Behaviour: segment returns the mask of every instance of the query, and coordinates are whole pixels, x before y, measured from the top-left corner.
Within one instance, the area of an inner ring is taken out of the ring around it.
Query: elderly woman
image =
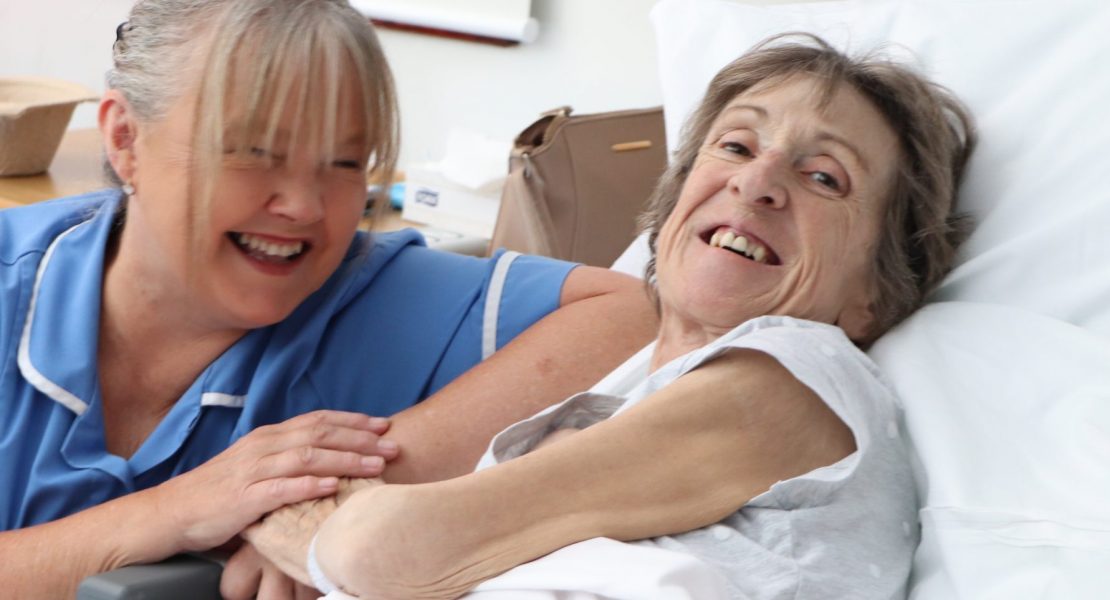
[[[954,209],[955,192],[974,141],[970,121],[957,100],[903,67],[871,59],[851,59],[814,38],[765,44],[725,67],[711,83],[646,217],[654,259],[648,270],[662,319],[656,340],[591,389],[505,430],[494,439],[477,473],[443,482],[411,486],[379,485],[356,492],[323,523],[314,539],[289,544],[290,532],[324,512],[305,505],[279,510],[246,535],[294,575],[365,598],[456,598],[484,580],[474,597],[528,597],[524,591],[557,590],[560,598],[893,598],[902,593],[917,535],[915,495],[892,393],[861,349],[912,311],[948,268],[961,235]],[[637,587],[636,578],[659,568],[654,592]]]
[[[365,205],[367,171],[387,176],[395,163],[397,118],[390,73],[369,23],[342,0],[141,0],[119,31],[99,119],[108,163],[121,188],[0,213],[0,550],[4,596],[63,598],[89,573],[223,544],[261,516],[283,504],[333,495],[340,477],[376,476],[390,459],[389,481],[427,482],[469,472],[493,433],[595,380],[651,338],[652,312],[634,279],[551,260],[505,255],[486,260],[430,251],[413,231],[371,236],[355,232]],[[520,338],[463,377],[459,375],[520,334]]]

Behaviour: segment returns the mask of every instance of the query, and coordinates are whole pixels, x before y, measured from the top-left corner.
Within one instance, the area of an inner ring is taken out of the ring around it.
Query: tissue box
[[[438,228],[486,239],[491,238],[500,205],[500,181],[495,185],[475,189],[454,182],[435,170],[410,166],[406,171],[405,194],[402,217],[406,220],[422,223]]]
[[[81,85],[55,79],[26,77],[0,79],[0,176],[31,175],[46,171],[53,159],[76,105],[81,102],[96,100],[97,96]]]

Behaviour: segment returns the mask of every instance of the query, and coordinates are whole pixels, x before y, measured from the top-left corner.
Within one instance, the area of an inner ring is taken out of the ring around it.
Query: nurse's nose
[[[324,216],[324,199],[320,184],[313,175],[305,173],[287,172],[281,176],[271,195],[267,208],[271,213],[298,225],[310,224],[322,220]]]

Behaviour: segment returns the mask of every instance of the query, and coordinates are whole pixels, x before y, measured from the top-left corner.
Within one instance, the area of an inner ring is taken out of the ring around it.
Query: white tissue
[[[496,191],[490,188],[499,188],[507,174],[508,160],[511,150],[511,144],[472,131],[461,129],[453,129],[449,132],[446,148],[446,155],[432,168],[454,183],[481,192]]]

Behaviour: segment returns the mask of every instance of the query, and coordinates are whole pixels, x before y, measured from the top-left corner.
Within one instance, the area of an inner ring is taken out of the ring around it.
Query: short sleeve
[[[838,462],[776,484],[770,490],[774,505],[786,508],[819,505],[834,501],[844,486],[864,481],[887,488],[885,494],[908,496],[893,505],[912,505],[912,485],[905,472],[906,448],[897,435],[888,435],[899,430],[896,398],[872,362],[837,329],[830,327],[768,328],[753,337],[748,347],[762,351],[774,357],[797,379],[816,393],[851,430],[857,450]],[[764,499],[758,497],[752,504],[761,504]]]
[[[774,358],[801,383],[812,390],[850,429],[858,450],[838,462],[774,484],[769,491],[752,499],[749,505],[791,508],[826,504],[849,480],[870,477],[884,481],[903,480],[897,471],[905,469],[905,448],[896,435],[899,429],[897,404],[894,394],[870,359],[852,343],[840,329],[830,325],[786,317],[768,316],[751,320],[706,347],[687,356],[678,367],[683,374],[730,348],[745,348],[760,351]]]
[[[502,347],[534,323],[559,307],[559,300],[564,281],[575,265],[553,259],[500,252],[480,262],[481,279],[479,291],[458,319],[441,320],[437,327],[450,327],[453,331],[422,397],[429,396],[481,361],[484,356]],[[486,337],[493,337],[487,345]]]
[[[567,277],[577,264],[544,257],[525,255],[517,255],[508,269],[507,275],[499,295],[496,328],[496,349],[501,348],[534,323],[559,307],[562,288]],[[497,261],[507,254],[500,252],[493,257]]]

